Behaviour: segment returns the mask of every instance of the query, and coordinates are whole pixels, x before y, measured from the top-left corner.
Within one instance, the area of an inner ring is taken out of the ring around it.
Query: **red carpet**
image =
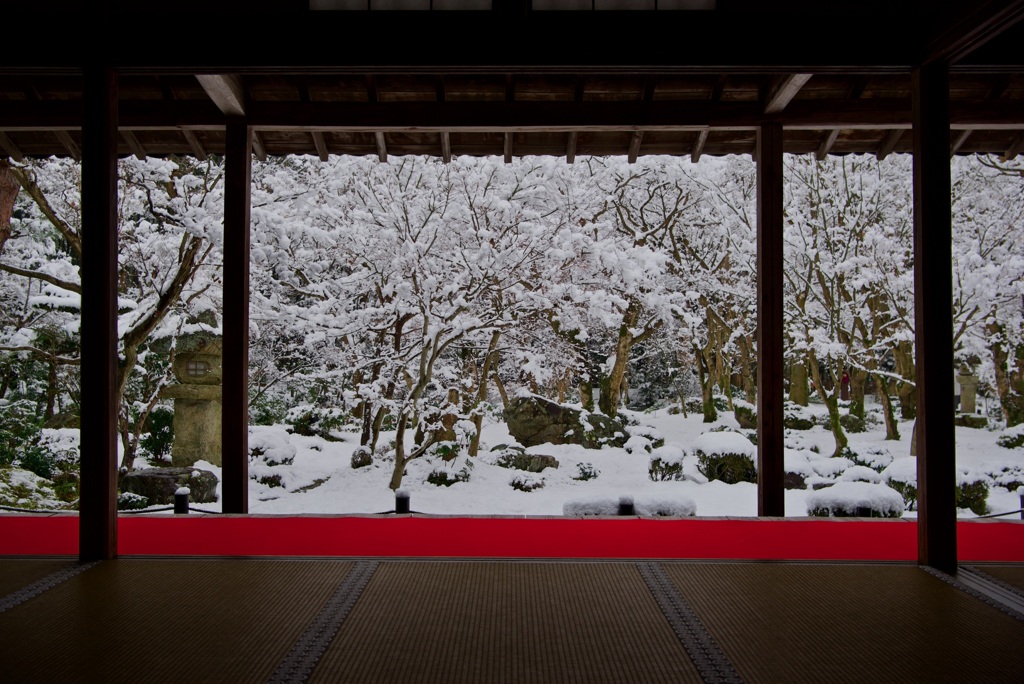
[[[911,561],[917,558],[917,527],[910,521],[735,519],[690,519],[686,520],[523,518],[432,518],[245,516],[202,517],[194,516],[123,517],[119,519],[119,554],[126,555],[469,557],[518,558],[669,558]],[[69,516],[36,517],[0,515],[0,555],[76,555],[78,545],[77,518]],[[965,521],[958,524],[960,560],[964,561],[1024,562],[1024,521]]]

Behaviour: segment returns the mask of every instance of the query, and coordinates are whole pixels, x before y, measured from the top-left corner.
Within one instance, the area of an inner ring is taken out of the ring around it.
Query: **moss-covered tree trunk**
[[[482,430],[483,414],[481,410],[482,405],[487,401],[488,385],[488,377],[490,376],[493,360],[497,353],[497,348],[501,335],[501,331],[496,330],[492,334],[482,366],[475,404],[472,408],[472,422],[475,428],[475,433],[471,439],[468,451],[469,456],[474,457],[478,454],[480,439],[480,434]]]
[[[802,358],[793,361],[791,365],[790,372],[789,400],[801,406],[807,406],[809,402],[809,394],[808,375],[806,361]]]
[[[987,328],[991,342],[990,349],[993,355],[997,391],[1008,428],[1024,423],[1024,344],[1018,345],[1014,348],[1007,343],[1005,330],[1003,325],[992,323]]]
[[[900,400],[901,419],[906,420],[914,419],[916,415],[916,403],[917,399],[916,384],[916,371],[913,354],[913,341],[902,340],[893,349],[896,366],[896,372],[907,381],[897,383],[896,393]]]
[[[886,429],[886,439],[891,441],[900,439],[900,435],[898,429],[898,422],[896,418],[893,405],[885,378],[875,377],[878,395],[883,407],[883,411]]]
[[[865,394],[868,375],[867,371],[855,368],[850,371],[850,400],[849,413],[863,420],[865,417]]]
[[[839,457],[848,445],[848,440],[840,422],[840,416],[838,404],[839,398],[839,384],[838,379],[833,372],[831,393],[825,389],[822,375],[815,355],[812,351],[809,355],[809,363],[816,391],[828,410],[830,429],[834,437],[835,447],[832,457]]]
[[[618,333],[615,350],[615,359],[608,375],[601,378],[601,393],[599,397],[599,407],[601,412],[610,417],[616,417],[625,373],[634,340],[633,332],[639,318],[640,308],[639,304],[631,300],[624,314]]]
[[[699,382],[701,387],[702,397],[703,419],[703,423],[714,423],[718,418],[716,408],[714,404],[712,391],[714,384],[714,377],[709,371],[709,365],[704,355],[704,351],[694,345],[694,357],[697,363]]]

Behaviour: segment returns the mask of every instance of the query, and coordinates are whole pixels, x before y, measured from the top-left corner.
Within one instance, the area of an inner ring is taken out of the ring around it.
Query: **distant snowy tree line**
[[[288,422],[324,432],[344,426],[357,430],[366,449],[387,450],[394,459],[397,483],[407,461],[429,452],[476,454],[481,424],[516,392],[529,391],[614,416],[621,405],[642,408],[691,399],[710,423],[720,410],[756,401],[756,244],[754,166],[748,158],[647,158],[631,165],[621,158],[581,158],[573,166],[552,158],[438,160],[408,157],[381,164],[374,159],[289,157],[253,164],[250,405],[253,422]],[[863,418],[865,394],[874,391],[885,409],[888,437],[898,438],[897,417],[914,417],[914,314],[910,159],[894,154],[881,163],[870,157],[786,156],[785,318],[791,399],[806,403],[809,391],[828,406],[838,454],[847,443],[839,413],[839,388],[846,373],[852,390],[849,412]],[[131,470],[165,385],[180,334],[219,327],[223,191],[221,159],[121,160],[120,165],[119,389],[122,466]],[[41,425],[73,425],[82,398],[78,383],[81,230],[78,164],[50,159],[0,165],[0,465],[12,461]],[[1024,164],[973,156],[953,160],[955,363],[976,374],[1010,426],[1024,421]]]

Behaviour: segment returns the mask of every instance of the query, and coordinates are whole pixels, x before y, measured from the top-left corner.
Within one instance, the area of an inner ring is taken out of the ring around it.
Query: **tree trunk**
[[[848,440],[841,425],[838,405],[839,397],[839,387],[838,378],[833,377],[833,387],[831,392],[825,389],[820,368],[815,355],[812,351],[809,356],[809,363],[816,390],[828,409],[829,419],[829,425],[834,437],[835,447],[832,457],[841,456],[843,451],[848,445]]]
[[[472,419],[475,429],[475,433],[471,439],[468,452],[470,457],[474,457],[478,454],[483,417],[479,409],[481,405],[487,401],[488,388],[488,378],[491,373],[493,362],[497,354],[498,343],[501,335],[501,331],[494,331],[491,337],[480,374],[480,381],[477,393],[476,402],[472,409]]]
[[[406,466],[408,461],[405,456],[404,443],[406,416],[404,412],[399,414],[396,435],[395,463],[390,485],[390,489],[395,490],[400,489]]]
[[[615,360],[608,376],[601,381],[601,394],[599,398],[599,405],[601,412],[610,417],[615,417],[617,413],[622,385],[633,341],[632,331],[636,325],[640,311],[639,305],[632,300],[627,308],[620,326],[615,351]]]
[[[883,378],[875,377],[878,390],[878,395],[883,407],[886,429],[886,441],[892,441],[899,440],[900,436],[892,402],[888,390],[887,384]]]
[[[902,382],[897,384],[897,394],[900,399],[901,418],[906,421],[916,417],[916,373],[913,354],[913,342],[904,340],[898,343],[893,350],[896,366],[896,372],[909,382]]]
[[[47,421],[54,416],[55,403],[57,392],[57,367],[55,363],[50,363],[49,366],[48,380],[46,394],[46,405],[43,416],[43,422]]]
[[[868,375],[866,371],[855,368],[850,371],[850,400],[849,413],[856,416],[862,420],[865,418],[865,391]]]
[[[1008,428],[1024,423],[1024,345],[1018,345],[1011,355],[1005,340],[1005,332],[1002,325],[990,324],[987,328],[992,343],[990,347],[993,357],[997,391]]]
[[[806,361],[803,359],[797,359],[791,365],[789,395],[789,400],[801,406],[808,406],[809,400],[809,396],[808,375]]]
[[[694,347],[694,355],[698,365],[699,379],[702,393],[703,423],[714,423],[718,418],[716,408],[714,404],[712,391],[714,384],[713,378],[708,368],[708,364],[702,350]]]

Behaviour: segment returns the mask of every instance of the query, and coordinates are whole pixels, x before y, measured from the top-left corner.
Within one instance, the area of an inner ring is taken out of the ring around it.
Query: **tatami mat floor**
[[[913,565],[725,562],[261,559],[118,559],[67,574],[74,562],[0,558],[0,682],[404,682],[706,682],[1020,682],[1024,621]],[[1021,566],[998,566],[1007,583],[1021,574]]]

